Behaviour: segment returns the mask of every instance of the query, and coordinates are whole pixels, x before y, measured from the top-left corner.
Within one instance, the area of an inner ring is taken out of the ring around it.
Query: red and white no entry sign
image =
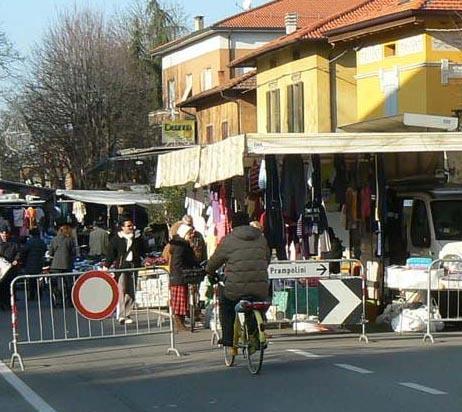
[[[84,317],[90,320],[101,320],[111,316],[117,306],[119,295],[117,284],[113,277],[106,272],[100,271],[91,271],[83,274],[77,279],[72,289],[72,301],[77,311]]]

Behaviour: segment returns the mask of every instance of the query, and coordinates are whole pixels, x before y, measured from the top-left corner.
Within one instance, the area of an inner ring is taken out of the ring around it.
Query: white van
[[[399,229],[399,234],[390,234],[390,248],[396,250],[398,255],[405,256],[398,251],[406,252],[407,256],[427,256],[437,260],[443,247],[450,243],[462,241],[462,185],[444,185],[433,184],[429,185],[414,186],[411,191],[409,187],[396,187],[392,189],[397,197],[398,207],[402,212],[401,216],[397,217],[397,226],[389,229]]]

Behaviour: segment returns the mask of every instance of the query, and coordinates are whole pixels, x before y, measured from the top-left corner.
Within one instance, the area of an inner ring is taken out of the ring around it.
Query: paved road
[[[462,358],[462,335],[455,333],[444,335],[433,345],[423,345],[418,338],[398,337],[392,334],[374,334],[370,345],[358,344],[353,334],[333,338],[324,336],[307,338],[287,337],[275,337],[268,351],[262,374],[256,377],[250,376],[241,358],[235,368],[224,368],[220,350],[210,348],[208,332],[181,335],[178,346],[186,355],[180,358],[166,356],[167,336],[149,336],[73,344],[29,347],[25,352],[26,372],[0,376],[0,401],[2,412],[23,412],[36,410],[13,390],[17,377],[29,387],[25,394],[36,397],[28,400],[34,404],[41,402],[42,410],[51,412],[130,411],[244,411],[261,410],[269,412],[284,411],[367,411],[382,412],[395,410],[441,412],[462,410],[462,386],[461,382]],[[7,352],[0,352],[5,362]]]

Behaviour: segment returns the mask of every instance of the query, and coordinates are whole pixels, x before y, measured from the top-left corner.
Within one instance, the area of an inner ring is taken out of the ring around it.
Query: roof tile
[[[214,24],[213,27],[220,28],[285,28],[285,15],[290,12],[294,12],[298,14],[298,26],[303,27],[322,20],[340,10],[344,10],[359,1],[357,0],[275,0],[257,7],[230,17]]]
[[[325,38],[328,32],[334,30],[348,27],[355,24],[369,21],[373,22],[374,19],[393,15],[408,11],[422,12],[447,11],[462,12],[462,0],[363,0],[358,2],[350,1],[350,7],[330,16],[325,19],[306,26],[289,35],[283,36],[268,43],[243,57],[232,62],[231,66],[236,66],[241,65],[263,54],[303,39],[311,39],[313,40]]]

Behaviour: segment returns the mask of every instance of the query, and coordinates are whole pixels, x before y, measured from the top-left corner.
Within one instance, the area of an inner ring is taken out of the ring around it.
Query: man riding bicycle
[[[220,298],[220,320],[222,327],[222,342],[223,346],[233,347],[233,342],[235,314],[235,305],[243,298],[251,298],[261,301],[267,300],[269,291],[269,285],[267,269],[270,261],[270,252],[266,240],[259,229],[249,226],[249,219],[247,214],[240,212],[233,214],[232,223],[233,230],[222,241],[208,262],[205,272],[212,274],[223,265],[225,265],[224,275],[224,286]]]

